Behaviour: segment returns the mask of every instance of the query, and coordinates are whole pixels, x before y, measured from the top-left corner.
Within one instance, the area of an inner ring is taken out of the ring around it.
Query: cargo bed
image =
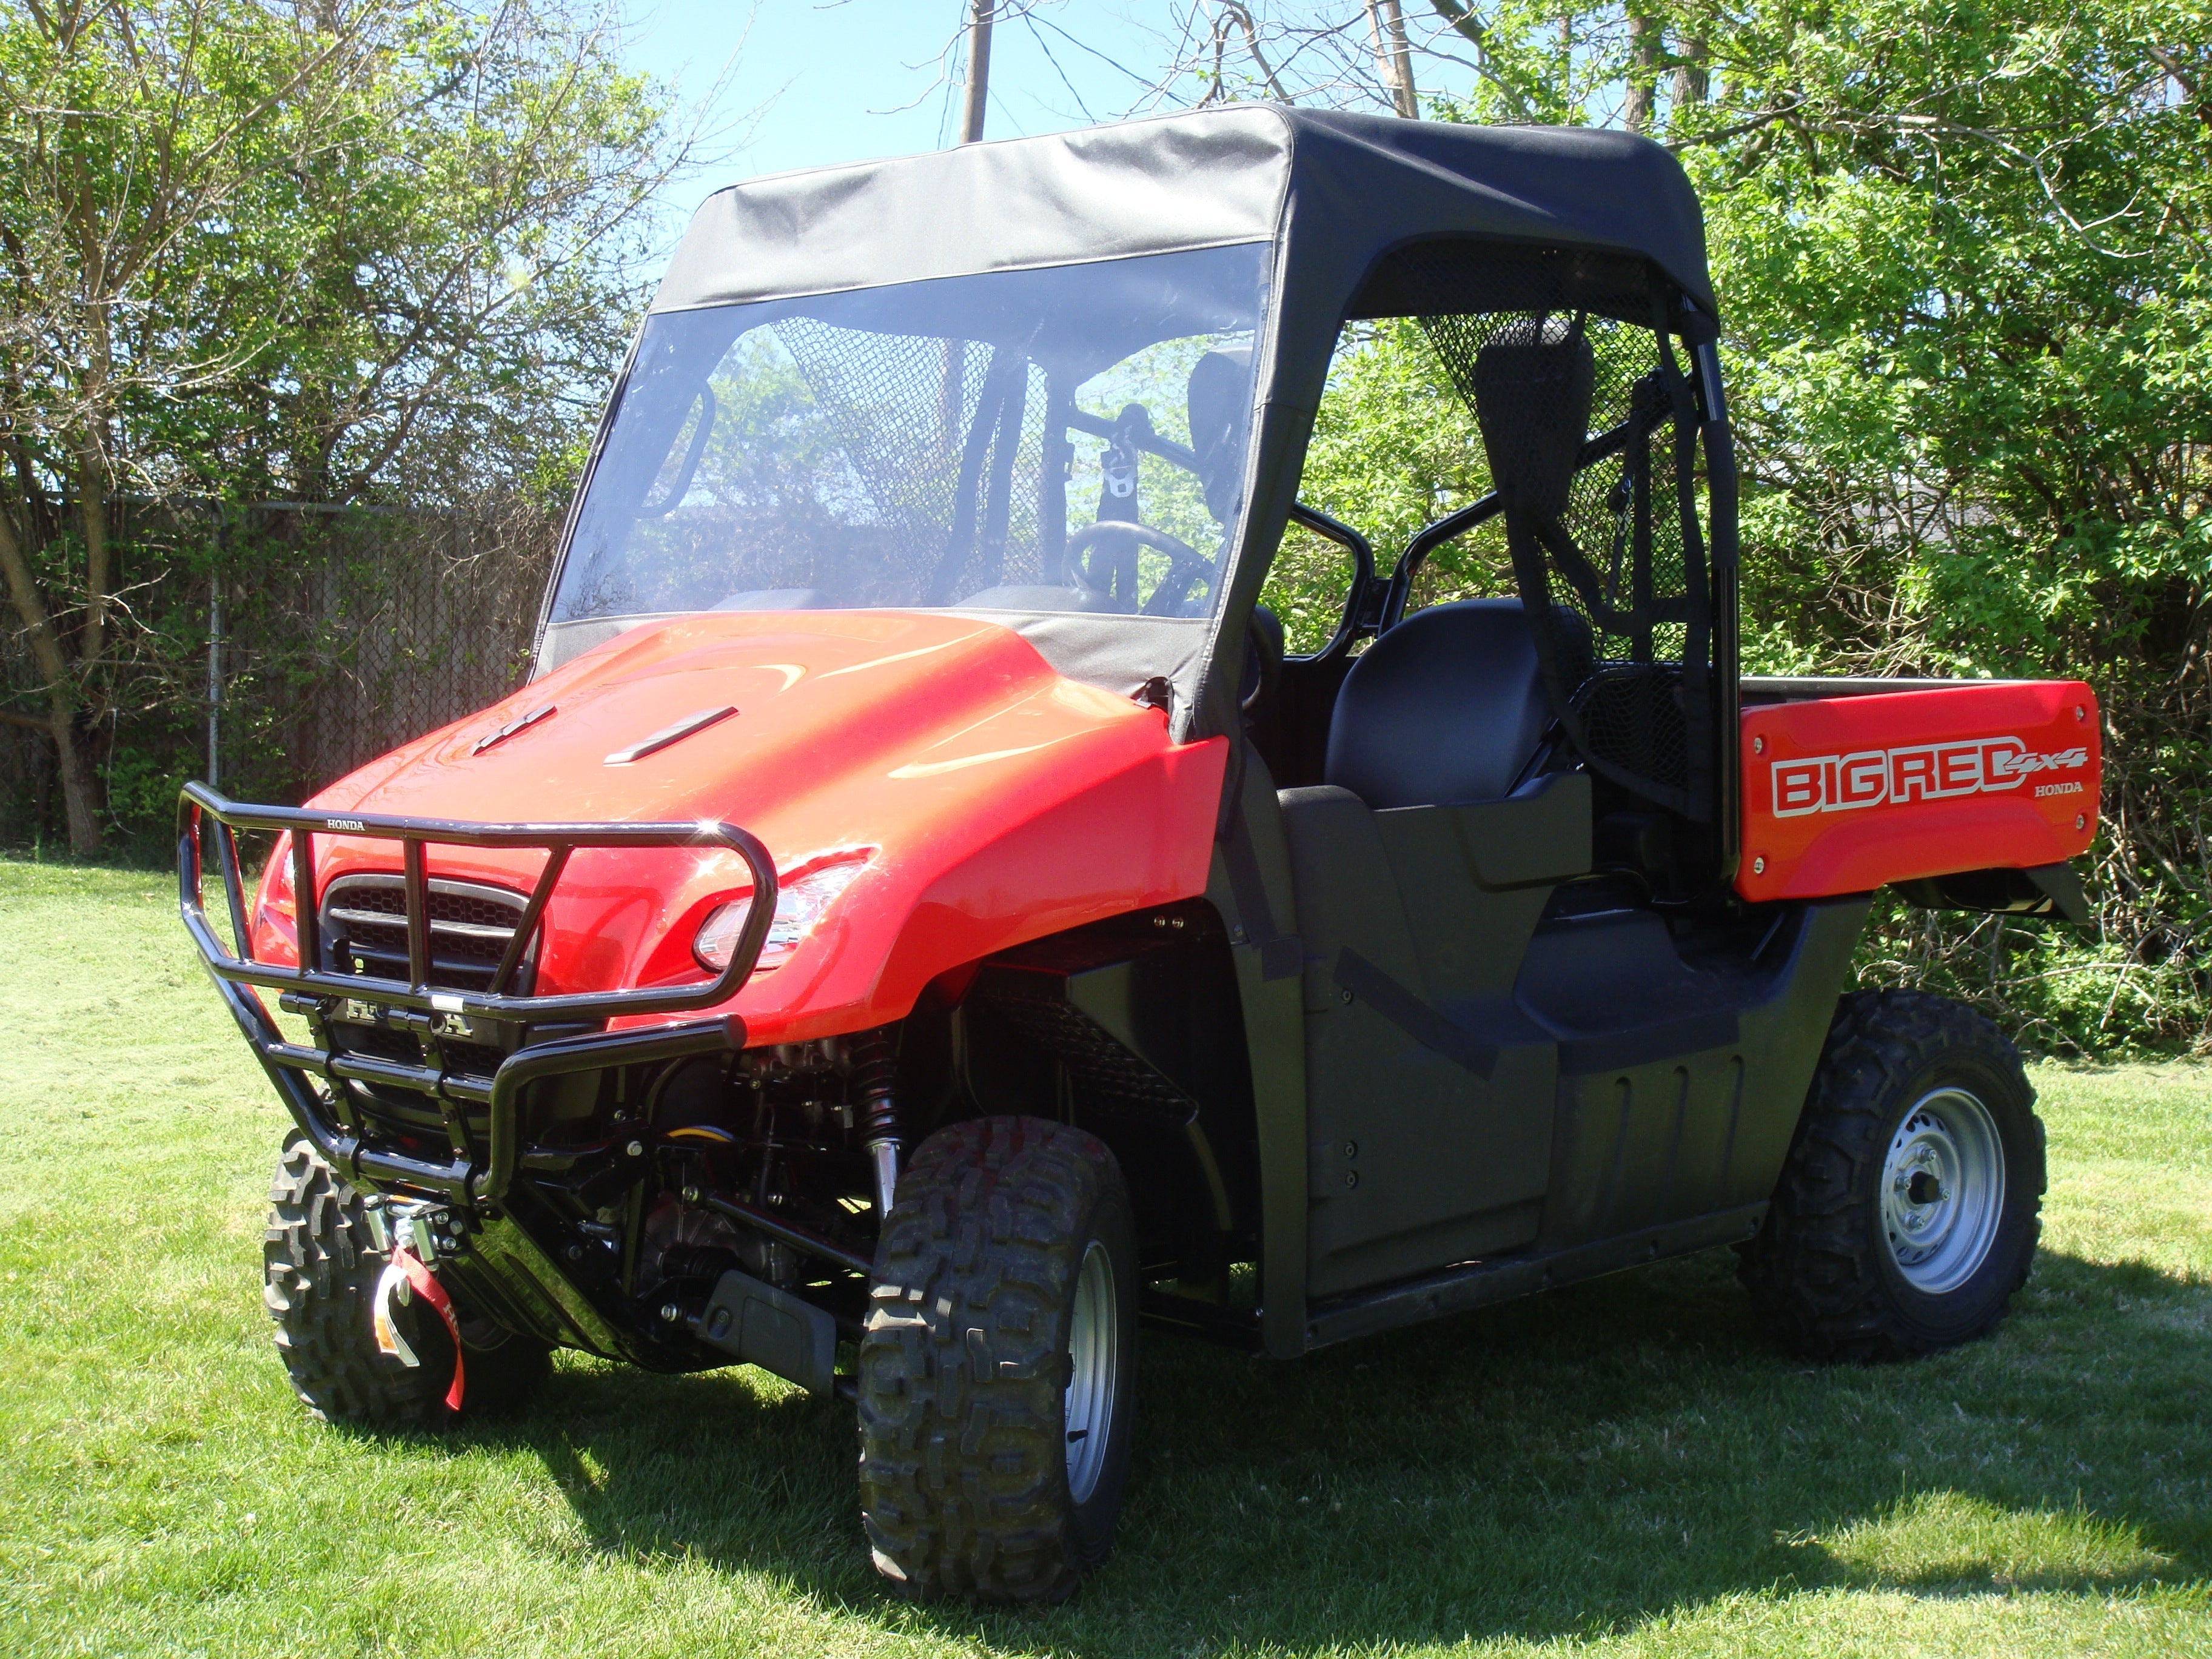
[[[2028,871],[2063,862],[2086,852],[2094,837],[2100,775],[2100,717],[2094,693],[2081,681],[1971,681],[1746,677],[1741,715],[1741,851],[1735,887],[1747,900],[1810,898],[1979,872]]]

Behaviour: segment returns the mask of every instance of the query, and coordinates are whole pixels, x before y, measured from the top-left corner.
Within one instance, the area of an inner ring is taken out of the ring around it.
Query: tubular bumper
[[[515,1049],[488,1081],[435,1066],[335,1052],[320,1034],[340,1002],[368,1003],[396,1024],[434,1040],[443,1016],[477,1017],[518,1024],[689,1011],[725,1001],[750,976],[773,920],[777,887],[774,862],[755,836],[729,823],[475,823],[239,804],[193,782],[179,796],[178,836],[180,917],[223,1000],[301,1131],[334,1167],[356,1179],[384,1180],[438,1191],[460,1201],[495,1200],[506,1192],[520,1158],[520,1099],[527,1085],[550,1076],[735,1052],[744,1045],[744,1024],[736,1015],[646,1030],[564,1037]],[[752,876],[753,901],[728,966],[714,980],[698,984],[539,996],[508,994],[570,854],[580,847],[720,847],[738,854]],[[545,848],[549,857],[486,992],[431,988],[426,844]],[[403,845],[410,978],[403,981],[329,971],[324,963],[312,848],[317,834],[399,842]],[[300,966],[290,968],[255,960],[235,833],[240,829],[290,832]],[[347,1079],[418,1091],[441,1103],[454,1146],[444,1164],[371,1145],[348,1105]],[[214,845],[229,920],[242,956],[227,950],[204,912],[203,845]],[[286,1008],[306,1016],[319,1041],[312,1046],[289,1042],[252,987],[277,990]],[[476,1159],[460,1125],[466,1104],[487,1106],[490,1131],[485,1158]],[[330,1085],[327,1101],[308,1079],[313,1073]]]

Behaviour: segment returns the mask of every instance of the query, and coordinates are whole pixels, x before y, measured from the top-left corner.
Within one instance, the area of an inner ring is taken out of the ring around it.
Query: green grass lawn
[[[258,1300],[265,1183],[286,1122],[189,953],[163,877],[0,862],[0,1653],[499,1655],[855,1654],[1154,1656],[1583,1650],[1626,1654],[2212,1654],[2212,1069],[2039,1067],[2053,1178],[2039,1265],[1999,1334],[1966,1351],[1903,1368],[1808,1370],[1759,1340],[1723,1251],[1280,1364],[1150,1333],[1141,1357],[1137,1455],[1116,1555],[1066,1607],[1022,1614],[902,1605],[877,1587],[856,1521],[852,1415],[746,1370],[665,1380],[569,1356],[525,1414],[435,1437],[366,1435],[312,1422],[286,1385]]]

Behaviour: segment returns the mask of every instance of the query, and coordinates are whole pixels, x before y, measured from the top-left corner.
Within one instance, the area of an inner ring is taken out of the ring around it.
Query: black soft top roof
[[[1469,126],[1248,104],[1051,136],[974,145],[884,161],[769,176],[720,191],[700,208],[652,305],[656,312],[799,295],[923,279],[1264,240],[1285,240],[1314,281],[1295,286],[1350,296],[1382,254],[1412,240],[1441,236],[1498,238],[1555,247],[1602,249],[1649,258],[1709,316],[1714,315],[1699,204],[1678,162],[1659,145],[1623,132],[1581,128]]]

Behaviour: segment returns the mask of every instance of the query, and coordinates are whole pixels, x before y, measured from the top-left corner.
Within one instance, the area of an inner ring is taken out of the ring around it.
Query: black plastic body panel
[[[992,958],[979,973],[964,1001],[969,1092],[984,1109],[1037,1113],[1039,1106],[1097,1135],[1115,1154],[1129,1182],[1142,1264],[1224,1299],[1229,1264],[1258,1240],[1260,1199],[1251,1090],[1242,1044],[1219,1040],[1240,1021],[1237,994],[1224,922],[1203,902],[1168,906],[1039,940]]]
[[[1287,789],[1279,797],[1297,895],[1306,1089],[1308,1344],[1744,1235],[1771,1196],[1868,908],[1867,897],[1753,909],[1723,897],[1662,908],[1620,878],[1592,878],[1592,785],[1580,774],[1549,774],[1504,801],[1373,811],[1349,791],[1325,787]],[[1441,1301],[1406,1286],[1465,1282]]]
[[[1561,1252],[1520,1254],[1463,1266],[1316,1308],[1309,1327],[1309,1346],[1316,1348],[1451,1315],[1667,1258],[1745,1240],[1755,1233],[1768,1206],[1764,1203],[1609,1238]]]
[[[1741,703],[1746,707],[1836,697],[1883,695],[1991,682],[1933,678],[1843,676],[1742,676],[1739,682]]]
[[[1267,1353],[1286,1359],[1304,1351],[1306,1342],[1308,1183],[1307,1107],[1302,1007],[1303,947],[1295,933],[1297,909],[1289,846],[1269,765],[1248,744],[1234,764],[1224,823],[1210,869],[1206,900],[1227,928],[1240,1018],[1216,1037],[1233,1044],[1241,1034],[1250,1081],[1260,1212],[1260,1338]]]
[[[1589,870],[1589,794],[1586,778],[1557,774],[1504,801],[1371,811],[1350,791],[1326,787],[1285,791],[1280,799],[1291,851],[1303,945],[1310,1212],[1308,1219],[1309,1295],[1328,1296],[1527,1243],[1536,1232],[1550,1157],[1556,1058],[1552,1039],[1512,1002],[1515,971],[1556,882]]]
[[[618,1264],[611,1253],[587,1254],[582,1262],[562,1266],[551,1253],[568,1229],[527,1182],[519,1184],[498,1214],[478,1216],[465,1249],[436,1262],[440,1275],[453,1278],[468,1304],[488,1312],[503,1325],[553,1345],[570,1347],[665,1373],[686,1372],[728,1364],[726,1357],[684,1340],[665,1340],[659,1332],[635,1329],[606,1311],[623,1305],[617,1279]]]
[[[1790,906],[1754,951],[1702,964],[1686,961],[1661,918],[1644,909],[1584,915],[1540,930],[1522,969],[1518,1000],[1558,1037],[1559,1072],[1550,1183],[1537,1249],[1555,1251],[1766,1200],[1779,1174],[1869,902],[1863,897]]]
[[[1549,1176],[1537,1234],[1528,1245],[1316,1302],[1310,1311],[1308,1346],[1324,1346],[1751,1236],[1762,1218],[1791,1139],[1869,902],[1860,896],[1799,905],[1766,921],[1768,930],[1739,962],[1689,960],[1655,915],[1638,910],[1578,917],[1530,952],[1517,998],[1533,1018],[1573,1014],[1552,1024],[1559,1064]],[[1640,978],[1654,987],[1651,998],[1621,1001]],[[1700,1010],[1693,989],[1711,998]]]
[[[2079,876],[2069,863],[2055,863],[2026,868],[1996,868],[1954,873],[1893,884],[1898,891],[1917,907],[2001,915],[2055,915],[2076,925],[2087,925],[2093,915]]]
[[[738,1270],[722,1273],[703,1312],[690,1322],[699,1338],[740,1362],[756,1364],[821,1397],[834,1392],[837,1322],[829,1311]]]
[[[1279,787],[1285,788],[1316,785],[1323,782],[1328,732],[1337,697],[1356,658],[1339,648],[1313,657],[1285,659],[1281,666],[1273,695],[1251,728],[1252,740],[1263,754]]]

